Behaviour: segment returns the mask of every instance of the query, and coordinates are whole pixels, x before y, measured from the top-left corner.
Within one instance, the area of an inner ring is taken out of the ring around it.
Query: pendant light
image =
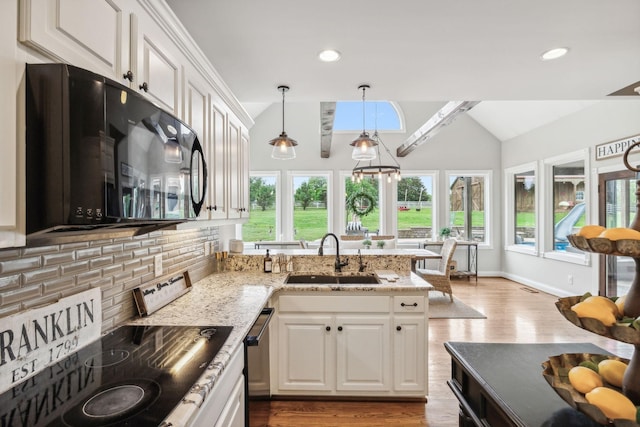
[[[353,146],[352,159],[360,161],[361,160],[372,160],[376,158],[376,150],[377,142],[370,138],[365,129],[365,90],[371,87],[366,84],[362,84],[357,88],[362,90],[363,116],[363,130],[359,137],[353,141],[350,145]]]
[[[284,107],[285,93],[289,90],[288,86],[282,85],[278,86],[278,90],[282,92],[282,133],[276,138],[269,141],[269,144],[273,146],[271,157],[275,159],[286,160],[296,158],[295,148],[294,147],[299,144],[294,140],[288,137],[287,133],[285,131],[285,116]]]

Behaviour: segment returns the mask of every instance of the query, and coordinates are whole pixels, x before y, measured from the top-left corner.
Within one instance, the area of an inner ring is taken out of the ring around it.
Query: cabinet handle
[[[401,305],[402,307],[409,306],[417,307],[418,306],[417,302],[415,302],[412,304],[407,304],[403,302],[402,304],[401,302]]]
[[[342,331],[343,329],[342,325],[341,327],[340,325],[337,329],[339,330],[337,331]]]
[[[331,327],[330,326],[326,326],[325,330],[326,328],[326,331],[330,331],[331,329]]]
[[[397,331],[401,331],[402,329],[402,327],[401,326],[397,326],[396,329]]]
[[[133,80],[134,76],[131,70],[130,70],[123,74],[123,78],[130,81],[131,83]]]
[[[145,91],[143,92],[148,92],[148,86],[147,82],[143,82],[140,86],[139,84],[139,89]]]

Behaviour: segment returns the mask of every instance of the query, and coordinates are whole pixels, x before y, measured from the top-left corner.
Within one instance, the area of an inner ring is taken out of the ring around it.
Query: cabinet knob
[[[396,328],[397,331],[401,331],[402,329],[402,327],[398,325]]]
[[[139,84],[139,89],[145,91],[143,92],[148,92],[148,86],[147,82],[143,82],[140,86]]]
[[[325,330],[326,328],[326,331],[330,331],[331,329],[331,327],[330,326],[326,326]]]
[[[337,329],[339,330],[337,331],[342,331],[343,329],[342,325],[341,327],[340,325]]]
[[[415,302],[412,304],[407,304],[403,302],[402,304],[401,302],[401,305],[402,307],[409,306],[417,307],[418,306],[417,302]]]
[[[123,78],[130,81],[131,83],[133,80],[134,76],[131,70],[130,70],[123,74]]]

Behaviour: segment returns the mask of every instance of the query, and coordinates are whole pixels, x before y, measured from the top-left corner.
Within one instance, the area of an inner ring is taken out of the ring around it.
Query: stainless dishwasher
[[[266,427],[268,423],[269,412],[270,388],[269,339],[269,324],[275,308],[268,307],[263,309],[244,340],[245,360],[245,367],[244,371],[245,379],[245,426],[250,427]]]

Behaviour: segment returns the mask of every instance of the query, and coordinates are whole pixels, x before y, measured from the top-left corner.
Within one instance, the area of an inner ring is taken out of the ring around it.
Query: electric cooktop
[[[123,326],[104,336],[0,395],[0,425],[9,427],[16,426],[134,426],[139,427],[159,425],[169,414],[199,378],[225,342],[232,330],[231,326],[192,327],[182,326]]]

